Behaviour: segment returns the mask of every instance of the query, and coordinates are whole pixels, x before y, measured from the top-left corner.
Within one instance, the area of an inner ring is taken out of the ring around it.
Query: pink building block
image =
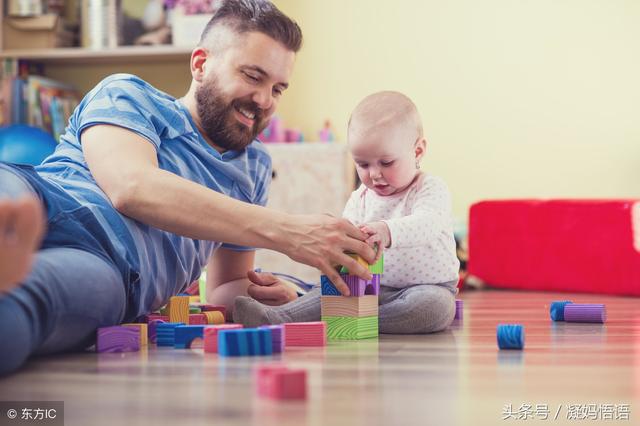
[[[206,315],[200,314],[190,314],[189,317],[189,325],[207,325],[208,323]]]
[[[297,369],[290,369],[282,365],[266,365],[257,367],[255,374],[255,379],[256,393],[261,397],[279,400],[305,400],[307,397],[307,375],[305,370]]]
[[[322,321],[316,322],[285,323],[285,347],[296,346],[326,346],[327,341],[326,322]]]
[[[204,353],[218,353],[218,331],[223,330],[236,329],[240,329],[244,327],[240,324],[222,324],[218,325],[214,325],[205,327],[204,332]]]

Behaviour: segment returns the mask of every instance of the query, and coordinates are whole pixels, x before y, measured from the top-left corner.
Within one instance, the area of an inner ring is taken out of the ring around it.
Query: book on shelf
[[[80,99],[79,92],[70,85],[42,76],[29,74],[29,67],[13,66],[4,64],[0,78],[0,127],[15,124],[24,124],[38,127],[52,134],[55,139],[59,140],[73,111],[78,104]]]

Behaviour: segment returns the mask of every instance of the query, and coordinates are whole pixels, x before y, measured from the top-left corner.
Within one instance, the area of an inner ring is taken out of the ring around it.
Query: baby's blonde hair
[[[347,131],[349,136],[352,132],[371,131],[375,131],[376,128],[391,126],[407,126],[416,130],[416,140],[423,137],[423,129],[421,119],[414,103],[405,95],[401,93],[393,91],[382,91],[370,95],[364,98],[356,107],[350,117]]]

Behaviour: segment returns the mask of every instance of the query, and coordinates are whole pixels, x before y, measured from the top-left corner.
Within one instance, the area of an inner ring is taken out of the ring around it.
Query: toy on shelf
[[[322,142],[333,142],[335,139],[335,137],[329,120],[325,120],[324,127],[318,132],[319,140]]]

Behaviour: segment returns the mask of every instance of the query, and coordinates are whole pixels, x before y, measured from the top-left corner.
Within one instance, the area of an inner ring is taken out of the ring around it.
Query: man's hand
[[[258,273],[250,270],[247,275],[252,284],[247,288],[247,292],[251,297],[260,302],[267,305],[276,306],[284,304],[294,300],[298,297],[295,290],[285,284],[271,273]]]
[[[337,218],[327,215],[293,215],[285,235],[281,236],[284,241],[288,243],[288,247],[283,252],[295,261],[307,264],[317,268],[326,275],[341,293],[346,296],[350,294],[348,289],[335,267],[341,265],[346,267],[354,274],[366,280],[371,280],[371,274],[368,269],[359,264],[344,252],[356,253],[371,263],[376,257],[375,251],[365,242],[367,235],[361,231],[347,220]]]
[[[391,244],[391,237],[389,229],[386,223],[381,221],[367,223],[360,226],[360,230],[367,235],[366,243],[373,247],[377,245],[380,249],[377,252],[375,262],[379,259],[384,249],[388,248]]]

